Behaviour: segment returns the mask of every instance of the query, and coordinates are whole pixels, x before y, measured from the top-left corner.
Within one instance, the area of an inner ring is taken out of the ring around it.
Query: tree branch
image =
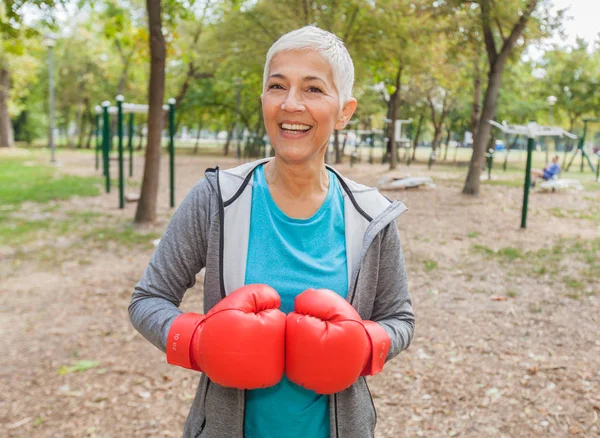
[[[496,25],[498,29],[498,31],[502,39],[503,43],[507,40],[506,39],[502,30],[502,26],[501,25],[498,17],[496,16],[495,15],[494,20]],[[494,0],[491,0],[491,4],[494,8],[495,6]]]
[[[482,0],[481,5],[481,14],[484,37],[487,53],[488,51],[489,62],[491,65],[495,64],[497,59],[498,55],[494,38],[491,30],[490,15],[490,0]]]
[[[200,79],[213,78],[214,76],[214,72],[205,71],[203,72],[195,72],[193,76],[194,79]]]
[[[528,4],[520,17],[518,21],[513,28],[508,38],[504,43],[499,56],[506,59],[519,38],[522,34],[529,19],[531,15],[537,6],[538,0],[529,0]]]
[[[254,15],[253,11],[249,11],[246,15],[250,18],[253,23],[257,25],[270,40],[271,41],[273,41],[277,39],[278,35],[272,32],[263,25]]]
[[[352,31],[353,26],[359,11],[359,7],[357,6],[356,5],[353,11],[350,19],[342,40],[347,42],[348,46],[350,43],[349,38]]]
[[[433,102],[430,95],[428,93],[427,98],[427,100],[429,104],[431,110],[432,116],[432,123],[433,123],[435,128],[437,129],[438,128],[438,124],[436,121],[436,114]]]

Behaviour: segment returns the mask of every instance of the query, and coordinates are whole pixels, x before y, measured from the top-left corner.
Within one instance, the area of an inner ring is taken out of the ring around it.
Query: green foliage
[[[585,210],[567,209],[556,207],[547,210],[553,216],[561,218],[569,218],[590,220],[597,223],[600,223],[600,207],[596,206],[592,206]]]
[[[536,250],[525,250],[513,247],[504,247],[497,249],[493,249],[485,245],[477,244],[472,245],[471,250],[474,254],[479,254],[502,263],[513,263],[514,273],[522,273],[526,275],[533,275],[538,277],[547,276],[580,293],[590,287],[594,288],[597,281],[597,273],[600,268],[600,239],[585,240],[581,239],[572,239],[570,240],[563,240],[549,248],[543,248]],[[572,269],[565,261],[575,259],[582,267],[576,270]]]
[[[569,48],[557,46],[545,53],[544,57],[537,66],[544,74],[539,93],[540,101],[544,102],[545,97],[551,94],[557,97],[555,108],[555,119],[564,115],[568,124],[568,129],[572,130],[574,126],[584,115],[597,113],[597,108],[600,101],[600,51],[598,46],[590,50],[586,42],[582,40],[578,40],[575,47]]]
[[[23,244],[32,240],[37,236],[39,232],[46,231],[52,227],[53,223],[50,219],[38,220],[33,221],[24,219],[10,219],[6,216],[2,216],[0,219],[0,243],[4,245],[18,246]]]
[[[83,240],[95,242],[103,246],[114,243],[124,246],[130,249],[134,247],[143,247],[150,248],[153,246],[152,241],[160,237],[160,234],[152,232],[148,233],[138,231],[132,224],[118,226],[97,228],[85,233],[82,237]]]
[[[483,180],[481,181],[482,185],[499,186],[501,186],[513,188],[523,187],[523,182],[522,178],[520,179],[501,179]]]
[[[81,177],[69,175],[62,175],[54,168],[47,166],[41,166],[20,160],[10,159],[3,159],[0,163],[0,206],[17,206],[25,202],[38,202],[43,203],[55,200],[64,200],[76,196],[96,196],[100,194],[99,187],[102,182],[100,178]]]
[[[50,12],[54,7],[65,4],[65,0],[5,0],[0,7],[0,35],[4,38],[17,38],[25,33],[29,36],[36,34],[36,30],[32,28],[23,26],[23,20],[25,13],[28,9],[30,13],[36,10],[42,13],[41,15],[42,21],[49,25],[53,24],[53,16]]]
[[[529,306],[529,311],[532,313],[537,314],[542,313],[543,309],[542,310],[541,304],[537,303],[530,303]]]
[[[59,368],[58,373],[61,376],[71,373],[76,372],[84,372],[88,370],[99,366],[99,362],[95,361],[85,360],[80,360],[75,365],[71,366],[64,365]]]
[[[354,60],[356,77],[354,93],[360,103],[354,119],[359,129],[384,129],[390,95],[396,91],[396,75],[401,68],[399,117],[417,120],[424,114],[421,139],[432,137],[432,117],[438,126],[450,127],[458,139],[470,128],[476,65],[485,84],[486,52],[482,32],[481,3],[452,0],[443,2],[388,0],[378,2],[323,0],[310,2],[263,0],[253,2],[194,0],[163,0],[163,31],[167,44],[166,97],[177,97],[177,127],[227,130],[234,122],[236,102],[236,77],[240,80],[239,122],[255,138],[261,139],[264,133],[260,102],[265,52],[282,33],[313,23],[342,37]],[[55,12],[63,0],[9,0],[0,16],[2,47],[0,63],[10,71],[12,84],[9,97],[9,107],[18,140],[30,142],[46,137],[48,122],[48,51],[42,43],[43,35],[52,29],[57,37],[54,50],[57,112],[56,119],[63,140],[68,137],[67,143],[84,146],[94,118],[94,106],[123,92],[127,102],[146,103],[148,99],[149,58],[145,3],[140,0],[106,0],[70,3],[69,16],[56,21]],[[564,12],[550,14],[547,2],[541,1],[505,68],[496,118],[522,124],[530,119],[548,120],[547,94],[559,97],[554,110],[554,121],[578,128],[581,118],[594,113],[600,104],[599,83],[600,48],[578,43],[577,47],[554,47],[536,62],[521,56],[529,44],[554,31],[565,18]],[[523,1],[490,2],[493,38],[499,48],[523,9]],[[26,11],[39,11],[39,18],[26,29],[22,20]],[[520,182],[483,182],[517,187]],[[138,115],[136,125],[144,124],[146,116]],[[406,130],[414,137],[415,125]]]
[[[425,272],[430,272],[438,268],[438,264],[436,261],[430,260],[425,260],[424,262],[424,266]]]

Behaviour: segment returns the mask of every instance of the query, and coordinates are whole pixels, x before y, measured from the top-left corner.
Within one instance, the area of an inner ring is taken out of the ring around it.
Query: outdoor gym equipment
[[[584,168],[584,158],[586,159],[589,166],[593,173],[595,172],[597,173],[588,154],[586,152],[584,148],[587,132],[588,122],[595,123],[600,122],[600,119],[596,118],[589,118],[584,120],[584,132],[581,138],[577,148],[573,154],[566,168],[567,172],[579,152],[581,155],[581,160],[580,171],[583,172]]]
[[[422,186],[435,187],[435,185],[430,177],[422,176],[408,176],[400,178],[392,177],[383,177],[377,181],[377,187],[381,190],[396,190],[413,188],[417,188]]]
[[[574,134],[570,133],[559,127],[541,126],[534,122],[530,122],[527,126],[519,125],[508,125],[505,121],[501,124],[491,120],[487,121],[507,134],[525,135],[528,137],[527,150],[527,156],[523,203],[521,221],[521,228],[525,229],[526,225],[529,193],[531,182],[531,167],[533,151],[535,144],[535,138],[542,136],[566,136],[570,138],[578,138]]]
[[[101,107],[96,106],[96,169],[98,169],[99,161],[98,157],[100,145],[102,149],[103,173],[106,179],[106,192],[109,193],[111,188],[110,173],[110,154],[112,139],[110,128],[110,114],[117,114],[118,154],[119,184],[119,208],[123,209],[125,203],[124,188],[125,182],[123,160],[123,120],[125,112],[129,114],[128,150],[129,154],[129,176],[133,176],[133,118],[135,113],[148,114],[148,105],[125,103],[122,95],[116,96],[117,106],[111,106],[109,101],[103,102]],[[169,164],[170,186],[170,207],[174,207],[175,203],[174,186],[174,145],[175,125],[174,121],[175,105],[175,98],[168,99],[168,105],[163,105],[162,109],[169,112],[168,122],[169,134]],[[100,112],[102,116],[102,137],[100,143]]]

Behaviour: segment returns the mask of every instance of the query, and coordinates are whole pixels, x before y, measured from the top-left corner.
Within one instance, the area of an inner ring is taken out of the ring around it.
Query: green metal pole
[[[599,182],[600,182],[600,151],[598,154],[598,159],[596,169],[596,181]]]
[[[124,208],[124,180],[123,157],[123,101],[124,99],[122,95],[116,97],[117,102],[118,114],[118,123],[117,127],[118,133],[118,146],[119,180],[119,208],[122,209]]]
[[[174,139],[175,133],[175,99],[171,97],[168,101],[169,107],[169,153],[170,161],[169,159],[170,171],[170,206],[172,209],[175,205],[175,187],[174,189],[175,181],[174,155],[175,153]]]
[[[129,177],[133,177],[133,142],[134,120],[134,113],[130,113],[129,117],[128,132],[128,139],[129,161]]]
[[[102,145],[103,153],[104,175],[106,180],[105,184],[107,193],[111,192],[110,191],[110,165],[109,161],[110,157],[109,149],[110,135],[110,121],[109,112],[110,102],[106,101],[102,103],[103,111],[103,132]]]
[[[526,170],[524,190],[524,195],[522,211],[521,228],[525,229],[526,227],[528,205],[528,201],[531,182],[531,172],[532,154],[534,147],[535,142],[534,138],[529,137],[527,145],[527,155]]]
[[[99,157],[101,148],[100,137],[100,115],[98,111],[98,109],[102,110],[101,109],[100,107],[96,107],[95,124],[95,169],[99,171]]]
[[[584,132],[583,137],[580,142],[579,148],[581,152],[581,157],[580,172],[584,172],[584,154],[585,140],[587,132],[587,125],[588,121],[584,119]]]
[[[487,168],[488,166],[488,180],[491,180],[491,174],[493,162],[493,158],[494,150],[492,149],[490,149],[488,153]]]

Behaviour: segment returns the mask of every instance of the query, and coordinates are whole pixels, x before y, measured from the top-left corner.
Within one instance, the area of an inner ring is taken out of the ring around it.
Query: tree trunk
[[[416,132],[413,141],[413,147],[412,156],[411,160],[414,161],[416,158],[416,152],[421,131],[423,119],[424,119],[424,115],[422,112],[419,117],[419,119]]]
[[[395,83],[396,88],[390,99],[392,107],[391,108],[391,116],[390,143],[390,170],[394,170],[397,166],[398,157],[397,154],[397,148],[395,140],[395,123],[398,117],[398,106],[400,94],[401,77],[403,66],[399,65]]]
[[[125,58],[124,54],[123,57],[123,68],[118,85],[117,91],[117,95],[123,95],[126,86],[128,73],[130,62],[130,54],[129,56]]]
[[[386,139],[385,146],[386,150],[382,158],[382,164],[389,162],[391,148],[390,150],[391,143],[390,145],[391,133],[391,124],[388,122],[386,122],[385,135]],[[392,105],[392,98],[387,102],[387,110],[386,119],[391,121]]]
[[[9,86],[9,73],[7,69],[1,67],[0,72],[0,147],[11,147],[13,144],[13,139],[12,126],[8,110]]]
[[[202,127],[202,123],[199,123],[198,126],[198,131],[194,148],[194,154],[198,154],[200,136]]]
[[[142,124],[139,128],[138,137],[139,135],[139,140],[137,148],[138,151],[141,151],[143,148],[143,137],[144,139],[143,132],[143,126]]]
[[[473,103],[471,117],[471,130],[473,142],[476,136],[478,125],[478,121],[480,116],[481,108],[481,73],[479,63],[480,65],[480,57],[478,52],[476,52],[475,61],[474,91],[473,98]]]
[[[436,153],[437,150],[440,145],[442,134],[443,125],[434,125],[434,135],[432,145],[432,153]]]
[[[150,70],[149,93],[148,136],[145,157],[144,173],[140,197],[137,208],[135,219],[135,223],[147,223],[154,222],[156,218],[156,213],[159,178],[161,147],[161,138],[163,123],[163,106],[165,83],[165,68],[166,54],[165,41],[162,33],[161,0],[146,0],[150,38],[151,65]]]
[[[497,107],[497,103],[499,91],[501,84],[501,79],[504,63],[496,62],[491,68],[488,77],[488,81],[487,88],[485,93],[483,109],[479,122],[479,126],[473,144],[473,152],[465,185],[462,192],[465,194],[478,195],[480,186],[480,175],[485,157],[485,149],[490,137],[492,126],[487,120],[494,120]]]
[[[89,122],[90,120],[87,139],[85,143],[85,147],[88,149],[91,149],[91,145],[93,136],[94,136],[95,126],[94,119],[92,113],[89,113]]]
[[[69,148],[76,148],[76,140],[80,135],[84,122],[84,114],[83,99],[82,94],[84,91],[84,83],[82,82],[79,87],[78,92],[78,100],[76,106],[75,125],[75,129],[73,133],[69,138]]]
[[[507,148],[503,165],[503,170],[506,171],[507,169],[508,157],[511,150],[517,145],[519,137],[518,135],[515,135],[512,142],[509,142],[509,138],[507,134],[506,138],[507,142]]]
[[[229,154],[229,149],[232,138],[235,125],[235,123],[232,123],[230,127],[227,131],[227,135],[226,142],[224,146],[224,156],[228,156]]]
[[[81,124],[79,130],[79,137],[78,141],[77,148],[81,149],[84,145],[86,138],[86,129],[88,125],[91,121],[91,125],[93,126],[93,119],[92,115],[88,112],[89,104],[89,100],[85,97],[83,101],[83,106],[81,120]]]
[[[82,148],[85,140],[85,137],[88,119],[86,116],[85,112],[82,112],[82,116],[80,118],[80,124],[78,128],[78,133],[77,148],[80,149]]]
[[[339,132],[338,130],[334,130],[334,141],[333,146],[334,144],[335,160],[335,164],[341,164],[343,160],[343,156],[342,152],[340,148],[339,139]]]
[[[447,133],[445,150],[443,159],[444,163],[447,159],[448,150],[450,141],[451,141],[452,125],[451,120],[447,128]]]
[[[484,40],[488,54],[489,70],[487,88],[485,94],[483,108],[473,146],[473,150],[468,173],[463,190],[463,194],[475,195],[479,194],[481,168],[485,157],[485,147],[489,139],[492,127],[487,121],[495,119],[499,89],[501,85],[502,74],[506,61],[515,45],[522,34],[532,13],[535,9],[539,0],[529,0],[521,11],[517,22],[506,39],[502,37],[502,46],[499,52],[496,47],[496,41],[492,29],[491,8],[492,4],[491,0],[481,0],[480,7]]]

